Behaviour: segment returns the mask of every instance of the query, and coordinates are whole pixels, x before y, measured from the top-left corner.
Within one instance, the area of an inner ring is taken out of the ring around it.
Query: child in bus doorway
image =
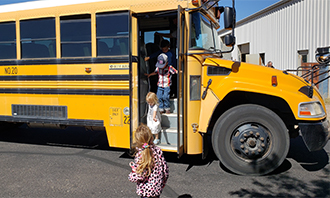
[[[133,146],[135,152],[135,156],[134,161],[130,162],[130,166],[132,170],[128,177],[129,181],[133,182],[137,184],[136,191],[137,194],[142,197],[159,197],[166,183],[169,176],[169,170],[161,149],[152,143],[153,137],[149,128],[146,125],[142,124],[136,129],[135,136],[135,140]]]
[[[168,63],[168,58],[166,54],[162,53],[158,56],[157,60],[155,72],[146,75],[149,77],[158,74],[158,84],[157,82],[158,87],[157,91],[157,95],[159,102],[159,109],[161,113],[164,113],[164,109],[168,115],[170,112],[170,87],[172,83],[171,79],[172,75],[177,73],[177,71],[173,66],[169,66]]]
[[[147,125],[150,129],[152,134],[155,135],[155,139],[153,143],[156,144],[160,144],[159,133],[161,130],[161,117],[158,106],[158,99],[155,93],[151,92],[149,92],[146,97],[146,100],[148,104],[149,109],[148,107],[147,121]]]
[[[173,66],[172,59],[173,55],[171,51],[170,50],[170,42],[167,40],[162,40],[160,46],[161,48],[162,49],[154,53],[147,57],[145,57],[145,61],[147,61],[151,58],[155,58],[155,57],[159,56],[159,54],[163,53],[167,55],[168,59],[168,65]]]

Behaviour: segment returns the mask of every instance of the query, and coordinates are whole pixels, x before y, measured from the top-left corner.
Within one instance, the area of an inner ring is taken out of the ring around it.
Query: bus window
[[[62,57],[91,57],[91,19],[90,15],[77,15],[75,16],[69,16],[61,17],[60,20],[61,28],[60,26],[61,32],[61,51]]]
[[[170,31],[168,30],[160,30],[156,31],[148,31],[144,32],[145,43],[147,44],[148,43],[154,43],[155,41],[155,33],[157,32],[163,34],[170,34]],[[170,41],[170,39],[165,37],[162,38],[169,41]]]
[[[201,76],[190,76],[190,98],[191,102],[193,100],[200,100],[201,98]]]
[[[197,12],[191,14],[192,20],[192,29],[190,37],[190,48],[195,49],[204,49],[213,51],[215,49],[220,49],[220,43],[219,38],[218,38],[216,29],[213,26],[208,19],[201,14]]]
[[[128,55],[129,44],[128,37],[129,39],[128,22],[129,17],[127,11],[122,13],[102,13],[96,14],[96,22],[97,56],[125,55]]]
[[[55,27],[55,18],[43,18],[45,19],[21,20],[20,24],[21,46],[22,58],[56,58],[55,51],[56,46]]]
[[[16,33],[15,22],[8,22],[4,23],[0,23],[0,59],[16,59]]]

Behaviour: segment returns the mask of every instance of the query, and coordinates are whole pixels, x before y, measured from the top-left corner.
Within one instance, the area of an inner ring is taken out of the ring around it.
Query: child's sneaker
[[[156,139],[152,142],[156,145],[158,145],[160,142],[160,140],[158,139]]]
[[[170,114],[170,110],[166,110],[166,114]]]

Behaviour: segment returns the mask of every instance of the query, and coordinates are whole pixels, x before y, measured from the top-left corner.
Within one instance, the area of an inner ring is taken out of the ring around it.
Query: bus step
[[[177,142],[177,129],[175,128],[169,128],[163,127],[162,132],[160,134],[160,140],[161,144],[169,146],[175,146],[176,148]]]
[[[167,151],[172,152],[175,151],[173,152],[177,151],[177,146],[175,145],[167,145],[166,143],[164,144],[165,143],[161,143],[156,146],[160,147],[162,150],[163,151]]]
[[[162,127],[171,128],[176,128],[177,126],[177,114],[175,113],[172,113],[168,114],[162,114],[161,119],[162,119],[161,121],[161,125]]]

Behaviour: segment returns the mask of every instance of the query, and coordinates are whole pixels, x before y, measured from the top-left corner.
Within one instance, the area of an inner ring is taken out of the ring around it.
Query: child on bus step
[[[147,125],[150,129],[152,134],[155,135],[155,139],[153,143],[155,144],[159,144],[160,140],[159,139],[159,133],[161,130],[161,117],[158,106],[158,99],[155,93],[151,92],[149,92],[146,97],[146,100],[148,104],[149,109],[148,107],[147,121]]]
[[[170,87],[172,83],[171,79],[172,75],[177,73],[177,71],[173,66],[169,66],[168,63],[168,58],[166,54],[162,53],[157,58],[156,68],[154,72],[149,74],[145,74],[149,77],[158,74],[158,84],[157,82],[158,87],[157,91],[157,95],[159,102],[159,109],[161,113],[164,113],[164,108],[167,114],[171,113],[170,112]]]
[[[132,170],[128,177],[129,181],[137,183],[136,192],[140,197],[159,197],[166,183],[169,176],[169,170],[166,161],[160,148],[156,146],[152,143],[153,137],[149,128],[145,125],[141,124],[137,129],[135,133],[135,139],[133,148],[135,148],[135,156],[134,161],[130,162]]]

